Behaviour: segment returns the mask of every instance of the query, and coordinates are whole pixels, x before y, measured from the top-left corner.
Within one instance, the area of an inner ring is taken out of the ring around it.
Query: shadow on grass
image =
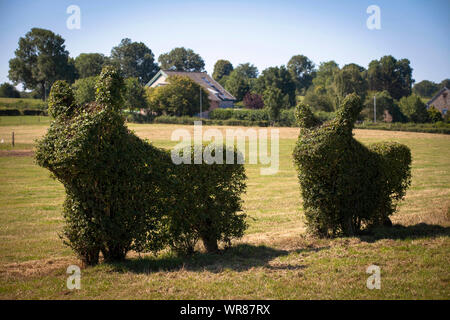
[[[433,225],[422,223],[410,226],[394,225],[391,227],[379,227],[372,230],[359,236],[361,241],[370,242],[375,242],[376,240],[387,239],[391,239],[395,240],[400,239],[414,239],[429,238],[433,238],[441,236],[450,236],[450,227],[445,227],[438,225]]]
[[[177,271],[182,269],[189,271],[207,271],[215,273],[219,273],[229,270],[241,272],[256,267],[264,267],[274,270],[296,270],[304,268],[304,266],[282,264],[270,265],[269,262],[278,257],[286,256],[292,253],[297,253],[319,251],[327,248],[309,248],[290,251],[271,248],[263,245],[257,246],[246,244],[239,244],[222,251],[217,254],[203,253],[196,253],[192,256],[188,257],[181,257],[174,254],[170,253],[156,257],[147,256],[143,258],[130,259],[122,262],[108,264],[118,272],[148,273],[160,271]]]

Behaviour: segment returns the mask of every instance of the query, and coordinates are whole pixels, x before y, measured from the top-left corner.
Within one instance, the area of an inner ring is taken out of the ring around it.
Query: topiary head
[[[72,90],[69,84],[65,81],[61,81],[59,80],[54,83],[51,89],[48,101],[48,111],[51,116],[56,119],[62,117],[70,117],[73,113],[75,109],[76,105],[74,95]]]
[[[123,99],[122,95],[124,90],[124,81],[118,69],[112,66],[105,66],[102,71],[97,81],[96,86],[96,102],[105,106],[111,107],[115,110],[120,110],[123,103]]]
[[[348,132],[352,132],[353,128],[359,114],[362,110],[362,103],[360,98],[357,94],[353,93],[346,96],[342,103],[337,111],[337,114],[334,123],[337,127],[343,129]]]
[[[301,103],[300,104],[296,106],[295,113],[296,120],[298,125],[302,128],[305,128],[309,129],[317,126],[322,123],[317,119],[312,112],[309,106]]]

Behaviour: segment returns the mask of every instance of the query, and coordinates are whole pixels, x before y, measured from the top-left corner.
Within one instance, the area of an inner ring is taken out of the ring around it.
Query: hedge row
[[[391,131],[399,131],[416,132],[429,133],[450,134],[450,123],[438,122],[436,123],[417,124],[415,123],[376,123],[378,124],[370,123],[365,123],[356,125],[355,128],[360,129],[384,130]]]
[[[47,102],[38,99],[16,98],[0,98],[0,107],[6,109],[17,109],[21,110],[28,109],[46,110],[47,108]]]
[[[25,109],[21,110],[17,109],[0,109],[0,116],[13,116],[30,115],[34,116],[47,115],[47,113],[46,112],[42,110],[30,109]]]

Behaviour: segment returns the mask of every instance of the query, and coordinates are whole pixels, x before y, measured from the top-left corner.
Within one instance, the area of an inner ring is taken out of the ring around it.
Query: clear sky
[[[228,59],[235,65],[247,62],[253,63],[261,72],[264,68],[285,64],[294,54],[304,54],[317,64],[324,61],[334,60],[341,66],[353,62],[366,67],[370,61],[390,54],[397,58],[409,58],[413,70],[413,78],[418,82],[425,79],[437,82],[450,77],[450,35],[450,0],[429,0],[425,1],[411,0],[364,0],[250,1],[210,1],[94,0],[8,0],[0,0],[0,83],[8,80],[8,61],[13,57],[19,37],[23,36],[33,27],[47,28],[62,36],[66,41],[66,48],[73,58],[84,52],[97,52],[109,55],[112,47],[117,45],[125,37],[145,43],[157,57],[175,47],[182,46],[192,49],[204,58],[207,72],[212,73],[214,63],[219,59]],[[365,26],[369,14],[365,11],[369,5],[378,5],[381,10],[381,30],[370,30]],[[81,10],[81,28],[71,30],[66,27],[66,21],[69,16],[66,12],[69,5],[78,5]]]

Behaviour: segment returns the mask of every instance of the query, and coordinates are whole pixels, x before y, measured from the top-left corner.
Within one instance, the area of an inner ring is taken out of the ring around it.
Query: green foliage
[[[76,108],[76,104],[74,95],[72,90],[69,84],[65,81],[56,81],[52,87],[48,101],[49,105],[48,109],[49,115],[56,119],[59,118],[67,118],[72,116]]]
[[[365,122],[361,124],[356,125],[356,129],[366,129],[379,130],[396,131],[419,132],[427,133],[446,134],[450,134],[450,123],[446,122],[439,121],[435,123],[414,123],[410,122],[406,123],[385,123],[379,122],[375,123],[371,122]]]
[[[39,99],[14,98],[0,98],[0,109],[6,109],[15,110],[14,112],[16,115],[23,114],[24,110],[32,110],[41,111],[41,113],[46,113],[47,107],[47,103]]]
[[[377,121],[385,121],[384,115],[386,110],[392,117],[392,122],[404,122],[407,120],[401,111],[396,101],[390,96],[389,92],[385,90],[386,91],[372,93],[368,94],[365,102],[364,103],[364,108],[361,113],[361,117],[365,120],[373,121],[374,95],[376,95],[376,117]]]
[[[237,99],[237,101],[242,101],[244,97],[251,89],[251,81],[249,77],[247,77],[245,73],[242,72],[241,73],[238,68],[232,71],[230,75],[225,78],[226,80],[225,85],[225,89]]]
[[[97,77],[93,76],[90,77],[82,78],[75,81],[75,82],[72,86],[76,102],[79,105],[81,105],[95,101],[95,95],[96,91],[95,87],[97,79]]]
[[[139,252],[156,251],[167,241],[162,225],[164,221],[162,214],[170,200],[170,158],[167,152],[161,150],[140,139],[129,131],[120,112],[121,98],[120,94],[123,90],[123,82],[118,72],[110,67],[105,67],[97,81],[96,102],[74,109],[74,99],[70,86],[65,82],[57,81],[52,88],[49,103],[49,111],[55,119],[51,124],[46,135],[38,142],[36,150],[36,160],[39,165],[48,169],[64,185],[66,192],[66,200],[64,206],[65,225],[62,236],[65,243],[75,251],[86,265],[97,264],[100,251],[106,261],[123,260],[128,251],[133,249]]]
[[[258,71],[257,67],[252,64],[248,63],[242,63],[244,64],[240,64],[235,68],[236,72],[240,74],[249,79],[256,79],[258,76]]]
[[[115,67],[111,66],[107,66],[103,68],[103,69],[98,79],[95,87],[96,91],[96,97],[95,99],[97,103],[105,106],[105,108],[110,108],[116,111],[121,110],[123,103],[123,94],[125,90],[123,77],[119,73]]]
[[[312,83],[312,78],[313,80],[315,74],[314,70],[315,66],[313,62],[307,57],[303,55],[295,55],[288,61],[287,68],[291,74],[296,84],[297,92],[300,93],[304,93]]]
[[[148,107],[147,99],[147,95],[145,87],[141,84],[137,78],[127,78],[125,81],[124,105],[128,110],[145,109]]]
[[[411,88],[414,80],[412,78],[412,69],[410,66],[410,61],[407,59],[396,60],[393,56],[385,56],[378,60],[374,60],[370,62],[367,74],[368,78],[369,90],[382,91],[387,90],[394,99],[398,100],[411,94],[412,90]]]
[[[108,58],[102,54],[98,53],[82,53],[76,57],[74,64],[79,78],[85,78],[98,76],[101,72],[104,65],[108,62]]]
[[[290,107],[289,95],[282,92],[279,88],[273,87],[269,87],[264,91],[263,96],[264,106],[268,111],[269,117],[272,122],[278,121],[281,110],[285,109]]]
[[[57,80],[67,80],[71,83],[75,78],[75,67],[69,58],[69,54],[64,45],[65,40],[59,35],[54,34],[52,31],[38,28],[32,28],[25,36],[19,39],[19,46],[15,53],[15,57],[9,61],[9,77],[15,84],[22,83],[25,89],[35,89],[43,99],[49,90],[52,84]]]
[[[141,84],[145,84],[153,78],[153,76],[160,70],[154,59],[154,55],[151,49],[141,42],[133,42],[128,37],[121,40],[120,44],[111,50],[111,63],[119,68],[124,78],[131,78],[129,77],[137,78]]]
[[[288,96],[288,101],[290,106],[294,106],[296,102],[295,95],[296,85],[292,77],[291,73],[287,70],[285,66],[279,67],[271,67],[264,70],[257,80],[256,91],[261,94],[264,94],[265,91],[270,88],[276,88],[280,90],[283,96]]]
[[[179,76],[176,75],[168,77],[169,84],[155,88],[150,88],[148,92],[148,101],[149,109],[159,115],[164,114],[178,116],[192,116],[200,112],[200,91],[202,96],[202,110],[204,111],[209,109],[210,104],[206,90],[204,89],[194,81],[187,77]]]
[[[233,70],[233,65],[227,60],[223,60],[221,59],[216,62],[214,66],[214,70],[212,76],[216,81],[220,81],[223,77],[229,75]]]
[[[312,106],[314,112],[322,111],[323,112],[331,112],[334,110],[334,106],[336,98],[333,94],[330,93],[330,90],[327,91],[327,89],[321,86],[311,86],[307,91],[302,103]]]
[[[368,87],[366,79],[364,77],[365,69],[355,64],[347,64],[340,70],[335,73],[334,80],[334,86],[338,100],[337,104],[344,99],[348,94],[355,93],[360,96],[361,100],[364,101]]]
[[[439,89],[439,84],[426,80],[421,81],[415,84],[414,85],[412,89],[413,93],[425,98],[431,98]]]
[[[6,82],[0,85],[0,97],[13,98],[20,98],[20,93],[14,86],[9,83],[6,83]]]
[[[428,114],[426,109],[426,105],[425,105],[420,97],[414,94],[406,97],[401,98],[399,102],[399,106],[402,113],[407,117],[409,121],[417,123],[423,123],[428,122]]]
[[[23,114],[17,109],[0,109],[0,116],[19,116]]]
[[[209,118],[212,119],[223,120],[232,119],[243,120],[256,121],[269,120],[269,115],[266,109],[258,109],[256,110],[246,109],[217,108],[209,112]]]
[[[320,236],[336,236],[340,235],[353,236],[365,228],[390,223],[389,216],[396,210],[396,205],[404,196],[411,179],[411,154],[409,148],[397,143],[377,143],[366,147],[353,138],[352,132],[354,124],[362,107],[360,98],[354,93],[345,98],[334,119],[321,125],[319,121],[313,116],[308,106],[301,104],[297,107],[298,120],[301,130],[293,155],[298,174],[308,230],[313,233]]]
[[[191,255],[198,239],[201,239],[208,252],[214,252],[218,250],[218,242],[224,242],[227,246],[231,245],[231,238],[241,238],[248,225],[245,221],[246,215],[242,212],[242,202],[241,195],[246,191],[246,178],[244,164],[237,163],[242,155],[233,147],[226,148],[222,145],[210,144],[206,146],[194,146],[185,150],[180,150],[180,157],[184,156],[184,152],[188,151],[191,160],[202,158],[201,164],[180,164],[176,166],[175,173],[178,186],[175,191],[176,205],[179,209],[170,216],[169,231],[171,238],[171,245],[176,251]],[[225,159],[228,151],[233,157],[233,164],[220,163],[214,162],[215,156],[219,159]],[[205,155],[210,155],[209,162]]]
[[[441,121],[443,121],[443,118],[441,112],[432,105],[427,110],[428,114],[428,118],[430,122],[435,123]]]
[[[315,87],[319,87],[326,88],[330,86],[334,80],[334,75],[340,70],[338,64],[334,61],[330,61],[326,62],[320,63],[318,70],[317,70],[315,78],[313,80],[313,84]]]
[[[172,70],[192,72],[203,72],[205,64],[203,60],[200,55],[196,53],[191,49],[187,49],[183,47],[179,47],[171,50],[170,52],[162,54],[157,58],[163,70]]]

